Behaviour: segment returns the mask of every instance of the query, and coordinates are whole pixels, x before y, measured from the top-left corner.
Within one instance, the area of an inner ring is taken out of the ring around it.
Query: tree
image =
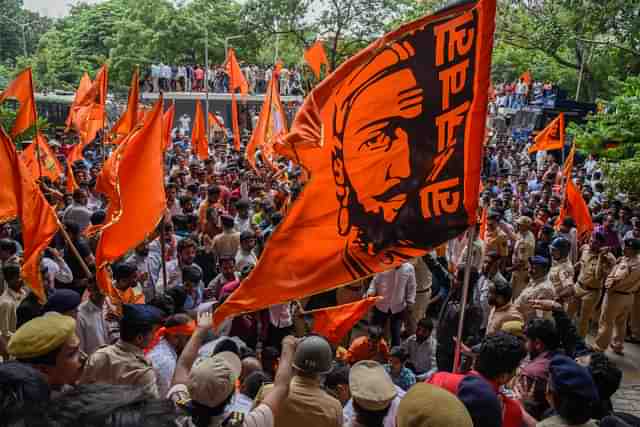
[[[23,0],[0,0],[0,9],[1,13],[0,24],[0,39],[1,43],[0,56],[0,63],[8,63],[12,65],[16,64],[16,58],[23,56],[26,48],[27,55],[33,54],[37,47],[40,37],[51,27],[52,23],[51,19],[29,11],[23,8]]]

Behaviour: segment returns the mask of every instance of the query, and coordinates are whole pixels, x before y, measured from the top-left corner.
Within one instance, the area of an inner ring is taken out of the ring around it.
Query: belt
[[[431,289],[428,289],[424,290],[416,291],[416,294],[423,294],[431,291]]]

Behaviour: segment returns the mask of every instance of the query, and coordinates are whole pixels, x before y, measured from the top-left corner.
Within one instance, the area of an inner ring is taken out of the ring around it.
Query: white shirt
[[[290,306],[289,302],[284,304],[278,304],[270,306],[269,309],[270,322],[275,326],[279,328],[283,328],[288,327],[293,325],[293,322],[290,310]]]
[[[159,389],[160,396],[165,396],[168,392],[171,386],[171,382],[176,368],[178,356],[174,348],[169,344],[167,340],[163,338],[158,343],[147,355],[147,359],[150,360],[157,377],[158,391]]]
[[[236,271],[241,272],[244,267],[248,265],[253,265],[254,267],[257,263],[257,258],[253,252],[253,251],[246,252],[241,249],[237,253],[235,259],[235,263]]]
[[[417,287],[414,267],[409,263],[404,263],[398,267],[375,275],[369,287],[368,294],[375,296],[382,296],[383,298],[376,303],[376,308],[385,313],[398,313],[404,310],[408,304],[415,304],[416,290]]]
[[[397,394],[393,400],[383,421],[383,427],[396,427],[396,418],[399,405],[401,400],[406,393],[400,387],[396,386]],[[351,398],[347,403],[343,409],[343,416],[344,426],[350,426],[354,425],[355,420],[356,416],[355,411],[353,407],[353,401]]]
[[[92,354],[100,347],[109,344],[109,339],[105,320],[103,314],[103,308],[97,306],[90,300],[86,300],[79,305],[78,310],[76,328],[77,334],[80,340],[80,349],[88,355]]]
[[[63,284],[70,284],[73,280],[73,275],[71,271],[66,262],[62,259],[54,259],[47,257],[43,257],[41,262],[42,266],[46,268],[47,272],[48,279],[48,283],[54,283],[54,279]]]

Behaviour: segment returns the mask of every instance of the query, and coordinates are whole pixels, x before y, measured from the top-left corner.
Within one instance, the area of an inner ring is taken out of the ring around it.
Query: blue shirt
[[[406,391],[416,383],[416,378],[412,371],[406,367],[402,367],[398,376],[392,374],[390,364],[384,365],[385,369],[391,378],[394,384],[399,387],[403,390]]]

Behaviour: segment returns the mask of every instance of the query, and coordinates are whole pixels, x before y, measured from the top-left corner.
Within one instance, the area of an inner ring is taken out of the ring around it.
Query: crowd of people
[[[622,356],[626,345],[640,341],[640,212],[624,198],[608,199],[596,159],[576,163],[573,179],[589,205],[596,228],[589,236],[579,236],[572,218],[556,223],[562,201],[563,181],[558,153],[529,156],[526,143],[496,133],[485,151],[481,206],[488,214],[481,234],[480,226],[418,258],[365,280],[297,302],[284,303],[228,320],[214,331],[211,315],[253,270],[268,239],[301,189],[300,169],[282,160],[279,172],[255,173],[226,140],[213,141],[210,158],[201,162],[192,155],[189,141],[179,134],[165,157],[167,212],[156,233],[112,266],[114,289],[110,295],[102,295],[95,280],[96,227],[105,221],[108,200],[96,191],[96,180],[107,152],[98,141],[85,150],[84,159],[71,165],[79,189],[67,193],[63,176],[56,183],[42,178],[41,188],[57,211],[75,249],[64,239],[55,237],[41,262],[48,296],[45,306],[25,286],[20,275],[22,239],[18,223],[5,223],[0,230],[0,356],[0,423],[13,426],[251,426],[458,427],[503,426],[638,426],[640,419],[616,411],[610,399],[621,385],[622,374],[608,350]],[[380,296],[372,310],[338,345],[314,334],[306,311],[360,300],[366,296]],[[464,313],[460,353],[456,353],[459,320]],[[157,85],[182,84],[173,72],[170,80]]]
[[[148,92],[203,92],[207,90],[214,93],[229,93],[229,76],[225,71],[223,65],[210,65],[208,70],[203,64],[168,65],[161,63],[151,65],[144,75],[142,82],[144,90]],[[247,64],[241,64],[241,70],[249,86],[249,94],[265,94],[274,68]],[[303,94],[303,79],[302,70],[298,67],[289,67],[283,66],[279,73],[279,82],[280,94],[284,96],[298,96]]]
[[[509,82],[505,81],[497,84],[495,87],[496,106],[514,109],[520,109],[531,104],[545,104],[549,102],[553,102],[557,95],[557,88],[551,81],[535,81],[532,83],[527,82],[525,78],[521,77],[517,81]]]

